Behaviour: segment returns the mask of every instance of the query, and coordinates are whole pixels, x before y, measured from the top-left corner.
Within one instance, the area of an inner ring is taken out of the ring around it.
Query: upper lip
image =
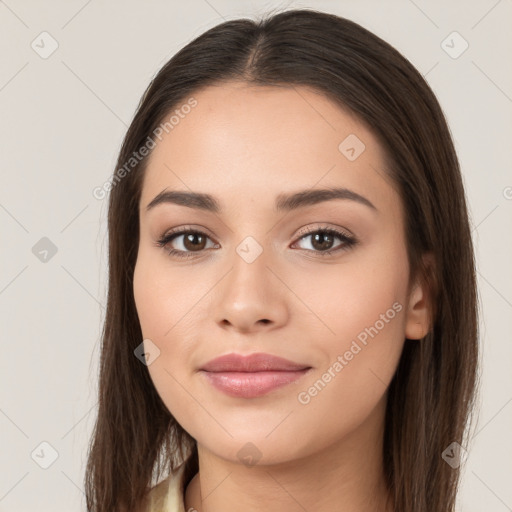
[[[210,372],[250,372],[273,371],[296,371],[310,368],[310,366],[294,362],[274,355],[263,353],[255,353],[245,356],[234,353],[230,353],[214,359],[210,361],[199,369]]]

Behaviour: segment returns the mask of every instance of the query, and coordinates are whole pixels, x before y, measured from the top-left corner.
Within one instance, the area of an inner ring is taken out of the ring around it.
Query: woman
[[[89,511],[193,510],[203,511],[262,510],[445,512],[454,510],[460,465],[475,394],[477,369],[477,301],[473,250],[461,174],[447,124],[434,94],[414,67],[392,47],[353,21],[311,10],[289,10],[256,22],[244,19],[221,23],[187,45],[160,70],[146,91],[126,135],[110,187],[109,222],[109,288],[99,389],[99,410],[85,477]]]

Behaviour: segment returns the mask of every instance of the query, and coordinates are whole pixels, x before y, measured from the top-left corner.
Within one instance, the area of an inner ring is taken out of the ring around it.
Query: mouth
[[[212,386],[230,396],[245,398],[252,398],[265,395],[271,391],[296,381],[311,370],[311,366],[295,362],[269,354],[259,353],[244,356],[232,353],[212,360],[199,369]]]

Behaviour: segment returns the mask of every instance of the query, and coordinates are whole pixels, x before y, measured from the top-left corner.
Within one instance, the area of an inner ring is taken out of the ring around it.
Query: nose
[[[247,259],[237,253],[233,259],[233,265],[220,284],[218,292],[215,296],[215,311],[216,321],[221,328],[246,333],[275,329],[281,327],[288,321],[289,309],[287,302],[288,290],[281,280],[276,277],[276,269],[271,267],[270,259],[264,251],[253,260]]]

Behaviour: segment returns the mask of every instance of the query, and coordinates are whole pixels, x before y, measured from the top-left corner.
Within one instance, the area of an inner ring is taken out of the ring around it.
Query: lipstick
[[[305,364],[298,363],[266,353],[254,353],[247,356],[231,353],[212,360],[205,364],[200,371],[212,386],[228,395],[233,397],[252,398],[262,396],[276,389],[296,381],[307,373],[312,368]]]

